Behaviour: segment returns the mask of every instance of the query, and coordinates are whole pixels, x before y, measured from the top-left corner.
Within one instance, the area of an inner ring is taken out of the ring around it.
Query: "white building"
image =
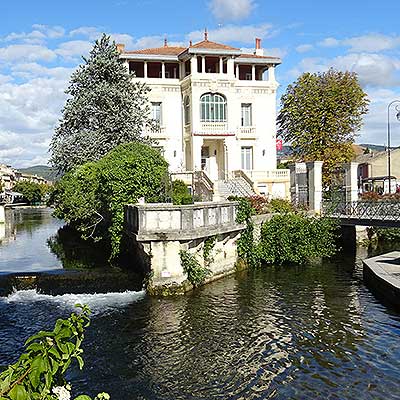
[[[170,165],[171,172],[200,171],[213,182],[215,189],[222,186],[215,183],[241,178],[252,184],[256,192],[287,197],[289,177],[287,170],[276,170],[276,91],[279,85],[275,79],[275,67],[282,62],[279,58],[264,55],[261,46],[261,39],[256,39],[255,53],[245,54],[239,49],[210,41],[206,31],[204,40],[195,44],[190,43],[189,47],[170,47],[166,40],[163,47],[126,52],[124,44],[117,45],[120,55],[130,72],[135,75],[134,80],[146,83],[151,89],[149,96],[151,103],[153,117],[161,123],[159,132],[149,134],[158,141],[160,148]]]

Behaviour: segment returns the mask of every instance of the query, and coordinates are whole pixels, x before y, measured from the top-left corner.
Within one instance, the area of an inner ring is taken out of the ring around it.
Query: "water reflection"
[[[6,211],[6,222],[0,225],[0,273],[25,272],[34,272],[46,270],[53,270],[60,269],[61,265],[56,256],[49,249],[46,242],[48,237],[54,234],[63,223],[55,219],[51,215],[51,210],[42,208],[33,208],[27,209],[22,208]]]

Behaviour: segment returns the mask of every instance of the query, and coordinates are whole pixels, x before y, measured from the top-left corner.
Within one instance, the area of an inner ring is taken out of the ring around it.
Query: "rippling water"
[[[378,302],[363,284],[360,266],[351,259],[342,259],[334,262],[300,268],[286,267],[247,271],[211,284],[187,296],[164,300],[150,298],[142,293],[128,292],[124,294],[59,296],[53,297],[39,295],[34,292],[18,292],[0,300],[0,365],[14,361],[22,349],[23,340],[39,329],[51,327],[57,317],[69,315],[75,301],[88,302],[95,313],[85,341],[85,368],[83,372],[73,370],[69,377],[76,391],[94,393],[107,390],[114,399],[339,399],[400,399],[400,314]]]

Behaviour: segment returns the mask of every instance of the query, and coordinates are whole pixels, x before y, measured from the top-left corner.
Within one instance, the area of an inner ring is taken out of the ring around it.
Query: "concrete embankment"
[[[400,251],[395,251],[386,254],[367,259],[363,261],[363,270],[364,280],[367,286],[369,286],[378,296],[396,306],[396,307],[400,307]]]

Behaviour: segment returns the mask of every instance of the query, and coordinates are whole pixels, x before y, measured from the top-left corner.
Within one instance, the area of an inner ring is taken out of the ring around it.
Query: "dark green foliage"
[[[255,213],[255,211],[251,204],[249,200],[245,198],[240,198],[236,200],[239,202],[237,210],[236,222],[242,224],[246,225],[245,229],[241,232],[241,236],[237,243],[237,249],[239,257],[245,261],[248,265],[254,267],[259,265],[259,260],[257,252],[257,248],[254,242],[254,225],[252,217]]]
[[[44,200],[47,193],[49,192],[50,188],[48,185],[43,184],[39,184],[35,182],[25,181],[21,181],[14,184],[13,190],[22,194],[23,196],[30,204],[40,202]]]
[[[95,240],[105,239],[111,243],[112,259],[119,255],[124,218],[124,205],[135,203],[142,197],[153,201],[165,196],[168,169],[168,165],[159,152],[147,145],[135,142],[118,146],[107,155],[97,162],[87,163],[67,174],[62,178],[57,186],[54,197],[55,215],[71,224],[86,238],[91,238]]]
[[[203,258],[206,265],[208,266],[213,262],[213,258],[211,256],[212,251],[215,245],[217,238],[216,236],[211,236],[207,238],[206,238],[204,242],[203,249]]]
[[[286,213],[273,216],[270,220],[262,224],[261,231],[261,239],[258,248],[258,255],[261,261],[268,264],[281,264],[288,263],[303,264],[310,260],[321,257],[329,257],[335,254],[336,250],[335,241],[337,224],[332,220],[327,218],[311,217],[298,213]]]
[[[171,196],[173,204],[176,205],[184,205],[193,204],[193,198],[190,193],[188,188],[185,183],[181,180],[174,180],[172,183],[172,192]]]
[[[55,400],[60,397],[56,394],[57,388],[62,390],[67,396],[70,389],[64,376],[71,363],[75,361],[82,370],[84,363],[82,356],[83,351],[81,347],[85,330],[89,325],[90,310],[85,306],[78,306],[83,310],[78,314],[74,313],[66,320],[58,319],[53,331],[42,331],[26,340],[26,351],[15,364],[11,365],[0,374],[0,400]],[[90,396],[81,395],[74,400],[90,400]],[[98,395],[97,399],[109,399],[108,395],[104,393]]]
[[[141,83],[134,83],[125,66],[119,59],[119,55],[115,43],[110,41],[109,36],[103,35],[101,39],[96,41],[88,59],[84,59],[84,64],[79,67],[72,75],[69,88],[66,92],[69,96],[63,111],[63,115],[59,125],[56,130],[51,142],[51,164],[59,171],[64,172],[90,161],[97,161],[108,153],[119,144],[137,141],[149,143],[149,139],[143,135],[143,130],[147,128],[154,130],[157,124],[150,117],[150,108],[147,96],[149,88]]]
[[[374,233],[376,233],[379,241],[386,242],[400,242],[400,228],[373,228]]]
[[[270,211],[273,213],[280,213],[293,212],[294,208],[291,202],[287,200],[281,199],[272,199],[270,202]]]
[[[18,171],[22,173],[32,175],[36,175],[50,181],[58,180],[60,177],[54,169],[46,165],[35,165],[35,166],[24,168],[19,168]]]
[[[209,269],[205,267],[201,266],[200,262],[197,260],[196,256],[190,253],[189,251],[182,250],[179,252],[182,268],[183,266],[183,271],[187,274],[187,278],[190,283],[195,287],[200,286],[211,273]]]

